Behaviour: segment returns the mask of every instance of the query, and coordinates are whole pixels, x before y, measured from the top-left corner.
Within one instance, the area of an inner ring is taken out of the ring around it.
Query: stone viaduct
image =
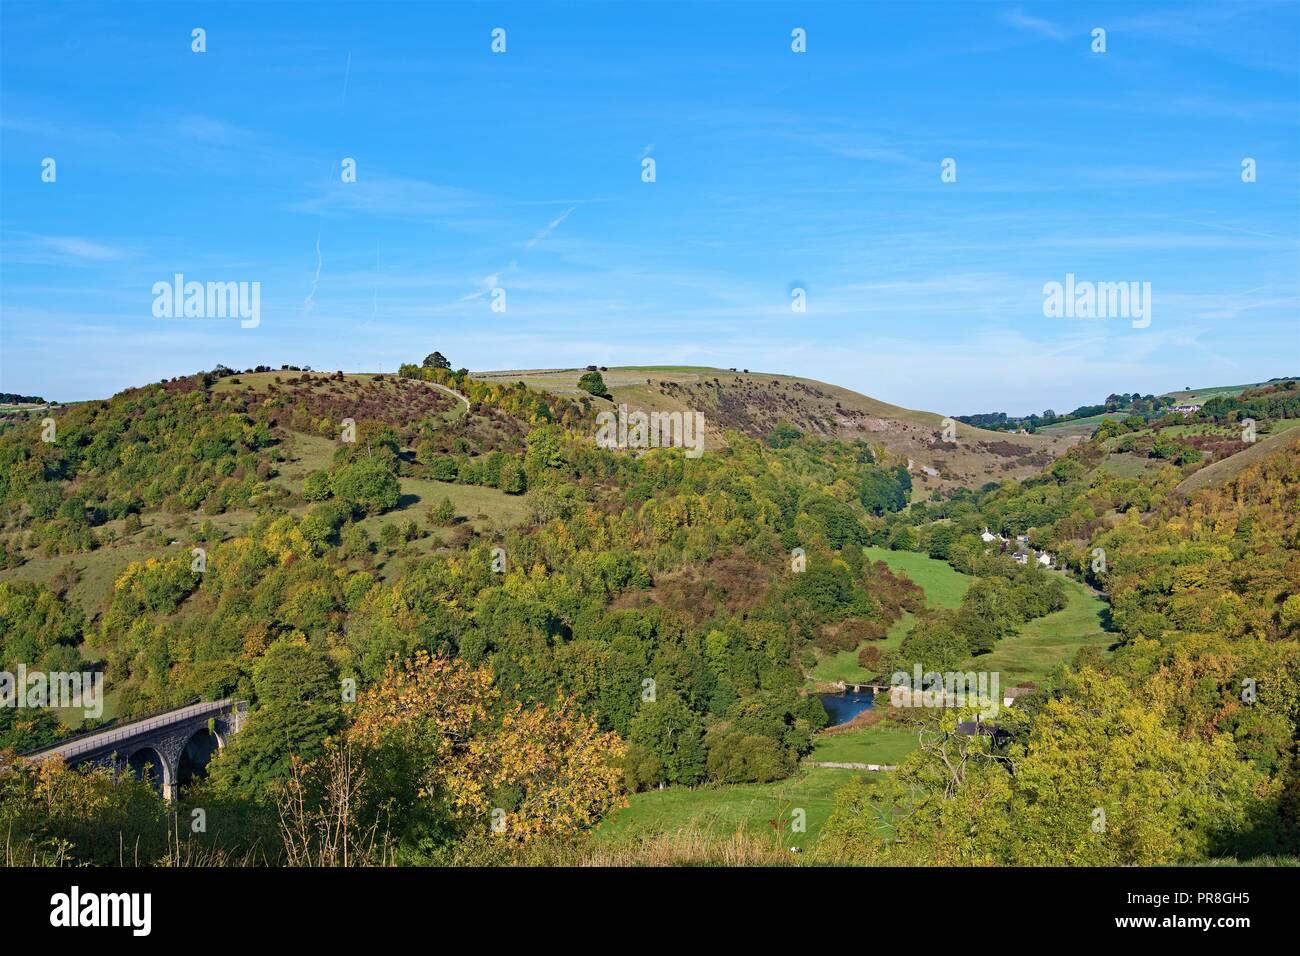
[[[202,775],[209,758],[243,727],[247,706],[245,701],[225,700],[197,703],[76,736],[57,745],[24,754],[25,760],[40,761],[59,756],[70,766],[87,765],[112,767],[119,771],[129,769],[137,778],[150,780],[168,800],[174,799],[181,786]]]

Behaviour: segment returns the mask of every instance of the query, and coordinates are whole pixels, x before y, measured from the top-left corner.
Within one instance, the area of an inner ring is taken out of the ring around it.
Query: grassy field
[[[1259,387],[1264,383],[1254,383],[1245,385],[1229,386],[1216,386],[1190,389],[1165,393],[1179,403],[1190,400],[1198,400],[1202,402],[1214,397],[1238,395],[1248,389]]]
[[[451,528],[431,526],[425,517],[447,497],[451,500],[458,520],[481,533],[504,529],[525,521],[530,511],[524,496],[512,496],[493,488],[456,484],[424,479],[401,478],[402,494],[397,508],[387,513],[367,517],[356,523],[366,532],[377,551],[373,569],[383,581],[393,582],[413,563],[426,557],[447,545]],[[412,520],[424,531],[433,531],[429,535],[404,544],[396,557],[390,556],[381,544],[381,530],[389,523],[402,527]]]
[[[525,496],[508,494],[494,488],[450,483],[427,479],[402,478],[400,482],[402,491],[398,510],[382,517],[394,520],[400,515],[404,520],[409,517],[416,517],[423,521],[423,513],[434,508],[445,498],[450,498],[458,516],[467,517],[477,530],[483,530],[491,524],[503,528],[518,524],[527,519],[529,511]],[[411,510],[419,513],[411,516]]]
[[[851,682],[863,681],[877,675],[870,674],[858,664],[858,648],[821,656],[810,674],[813,681],[834,683],[842,681]],[[872,643],[884,652],[897,650],[915,618],[911,613],[905,612],[900,619],[891,626],[885,639]]]
[[[1106,604],[1082,585],[1068,579],[1069,605],[1060,611],[1028,623],[1014,636],[1003,639],[992,653],[972,659],[967,666],[973,669],[1000,672],[1004,689],[1025,680],[1040,681],[1060,662],[1071,658],[1080,647],[1093,645],[1105,648],[1112,644],[1115,637],[1104,630],[1102,622]],[[947,563],[916,553],[868,547],[864,552],[873,560],[885,560],[895,571],[903,571],[926,592],[927,600],[934,607],[957,608],[971,578],[952,569]],[[810,674],[812,679],[827,682],[863,680],[873,676],[857,665],[857,649],[824,656]],[[911,615],[906,615],[891,628],[887,639],[877,644],[883,651],[896,650],[911,624]]]
[[[1159,435],[1173,437],[1204,436],[1210,435],[1221,436],[1234,436],[1240,434],[1240,429],[1208,423],[1190,423],[1163,427],[1157,430]]]
[[[925,591],[927,601],[932,607],[957,608],[972,578],[956,571],[947,563],[918,553],[897,551],[875,547],[864,548],[864,554],[870,561],[883,561],[895,572],[905,572],[910,579]],[[861,681],[877,675],[870,674],[858,665],[858,648],[822,656],[810,674],[813,680],[833,683],[840,681]],[[886,638],[875,645],[885,652],[896,650],[912,624],[913,615],[906,613],[892,625]]]
[[[659,833],[693,829],[723,837],[742,831],[756,837],[769,837],[776,846],[810,848],[833,809],[835,792],[856,777],[875,777],[871,772],[806,767],[787,779],[767,784],[745,784],[703,787],[695,790],[678,787],[630,795],[628,806],[612,813],[600,826],[594,835],[595,842],[622,843]],[[792,810],[804,810],[807,831],[799,833],[791,832]]]
[[[1108,412],[1037,428],[1037,433],[1051,435],[1088,434],[1105,420],[1109,418],[1123,419],[1129,416],[1127,412]]]
[[[917,734],[910,729],[882,722],[865,728],[832,735],[821,735],[817,739],[811,760],[828,762],[896,765],[917,747]]]
[[[1063,610],[1026,623],[1016,635],[1001,639],[991,653],[972,658],[965,665],[966,669],[1000,673],[1000,687],[1004,690],[1024,681],[1041,682],[1058,663],[1072,658],[1077,650],[1085,646],[1095,646],[1104,649],[1115,641],[1116,635],[1103,630],[1103,620],[1106,604],[1081,584],[1068,580],[1069,602]]]
[[[529,386],[554,393],[581,397],[589,394],[577,387],[578,380],[586,371],[585,367],[584,368],[511,370],[472,372],[471,377],[480,381],[511,382],[522,381]],[[648,378],[683,383],[697,383],[705,374],[716,370],[699,367],[678,366],[648,367],[633,367],[610,368],[600,373],[608,389],[617,395],[619,390],[636,385],[645,385]]]
[[[1149,471],[1153,471],[1165,466],[1167,462],[1129,453],[1114,453],[1107,456],[1102,462],[1100,467],[1109,473],[1121,478],[1137,478]]]
[[[339,446],[338,442],[325,437],[291,431],[280,449],[286,460],[277,465],[279,473],[275,481],[296,493],[301,493],[305,477],[313,471],[326,470],[331,466],[335,452]]]
[[[0,572],[0,579],[20,581],[47,582],[66,567],[71,566],[80,572],[80,580],[69,589],[68,597],[89,615],[107,609],[114,582],[132,561],[139,561],[168,549],[141,539],[126,541],[90,552],[48,557],[32,557],[19,567]]]
[[[400,479],[402,495],[397,509],[387,514],[367,518],[361,524],[373,537],[381,526],[389,521],[424,520],[424,513],[436,506],[445,498],[450,498],[458,515],[469,519],[477,531],[485,530],[491,523],[502,528],[520,523],[527,518],[528,508],[522,496],[508,495],[494,488],[459,484],[410,477]],[[313,471],[329,469],[339,444],[331,439],[295,432],[286,443],[283,450],[287,460],[279,465],[280,475],[276,480],[296,493],[300,493],[306,476]],[[456,408],[463,415],[464,405],[457,401]]]
[[[241,373],[215,380],[210,388],[215,392],[238,391],[264,391],[279,378],[282,384],[290,378],[325,380],[333,380],[333,371],[317,370],[309,372],[286,370],[274,370],[267,372]],[[384,375],[387,387],[391,388],[397,377],[396,372],[380,373],[362,373],[344,373],[343,381],[367,384],[378,375]]]
[[[914,552],[894,551],[886,548],[866,547],[863,554],[871,561],[883,561],[895,572],[905,572],[910,579],[924,590],[929,604],[944,608],[957,608],[972,579],[952,568],[947,562]]]

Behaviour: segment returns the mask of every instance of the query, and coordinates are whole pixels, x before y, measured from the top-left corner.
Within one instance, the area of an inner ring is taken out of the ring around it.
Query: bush
[[[874,673],[881,673],[887,656],[880,648],[873,645],[868,645],[860,650],[858,656],[859,665],[864,669]]]
[[[333,493],[367,514],[385,512],[396,506],[400,497],[400,486],[394,474],[380,461],[366,459],[339,466],[330,474],[329,483]]]
[[[780,745],[770,737],[739,733],[731,733],[716,738],[710,743],[707,763],[709,778],[715,782],[730,783],[767,783],[786,776],[787,770]]]
[[[431,524],[442,526],[448,526],[454,523],[456,516],[456,509],[450,498],[444,498],[438,505],[429,512],[428,519]]]
[[[588,371],[581,376],[578,382],[578,388],[588,392],[593,395],[599,397],[603,397],[608,393],[602,375],[597,371]]]
[[[802,437],[802,432],[795,426],[787,422],[779,422],[765,438],[770,447],[779,449],[786,448]]]
[[[342,534],[341,551],[344,558],[360,557],[370,554],[372,549],[369,537],[364,528],[357,525],[349,525]]]
[[[315,502],[327,500],[332,494],[330,487],[330,477],[325,471],[315,471],[306,476],[304,483],[302,495],[305,500]]]
[[[496,484],[497,489],[510,494],[522,494],[526,489],[526,477],[523,465],[516,459],[512,458],[502,462]]]

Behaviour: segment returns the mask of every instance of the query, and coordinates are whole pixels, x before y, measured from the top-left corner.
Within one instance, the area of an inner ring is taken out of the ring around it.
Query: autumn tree
[[[470,832],[499,834],[519,843],[568,833],[595,824],[622,794],[621,760],[627,750],[615,734],[603,732],[568,699],[553,705],[503,704],[490,670],[420,651],[405,663],[392,662],[383,679],[359,698],[348,733],[350,740],[369,751],[368,761],[403,826],[416,829],[425,841],[451,838]]]

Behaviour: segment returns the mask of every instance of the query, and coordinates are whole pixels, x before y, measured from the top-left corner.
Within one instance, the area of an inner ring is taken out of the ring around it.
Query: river
[[[847,691],[842,693],[832,694],[820,694],[819,696],[830,718],[830,725],[833,726],[849,722],[860,713],[873,707],[874,696],[870,691],[862,692],[855,692]]]

